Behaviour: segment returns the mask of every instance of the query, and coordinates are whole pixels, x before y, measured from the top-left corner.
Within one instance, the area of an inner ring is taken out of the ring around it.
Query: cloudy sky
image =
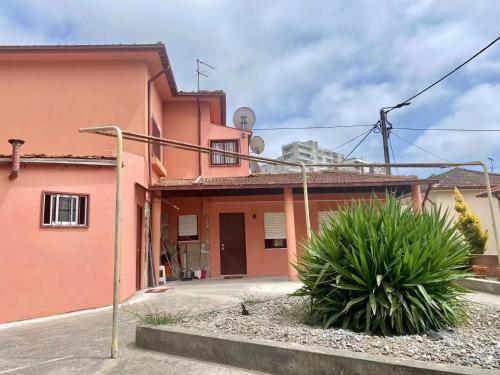
[[[497,1],[441,0],[383,1],[290,1],[237,0],[217,1],[122,0],[118,1],[2,0],[0,4],[0,44],[145,43],[163,41],[166,45],[180,90],[193,90],[195,86],[195,59],[199,58],[216,67],[202,82],[202,89],[224,89],[228,95],[228,119],[238,106],[251,106],[257,114],[256,128],[264,128],[370,124],[377,121],[381,107],[397,104],[446,73],[500,35],[500,15]],[[444,82],[418,98],[409,106],[390,113],[389,119],[395,127],[434,128],[483,128],[500,129],[500,42]],[[395,130],[397,134],[447,160],[455,161],[495,159],[495,164],[500,171],[500,133],[472,133]],[[365,127],[339,129],[255,131],[267,141],[266,156],[278,156],[281,144],[295,140],[316,139],[324,147],[333,148],[362,133]],[[393,135],[392,142],[397,161],[441,161]],[[353,155],[375,161],[383,161],[380,134],[371,134]],[[348,153],[357,142],[352,142],[338,151]]]

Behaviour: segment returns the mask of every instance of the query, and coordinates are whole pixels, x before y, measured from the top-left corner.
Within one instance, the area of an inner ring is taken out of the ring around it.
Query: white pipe
[[[111,350],[111,358],[117,358],[118,354],[118,320],[120,281],[120,266],[121,244],[121,187],[122,179],[123,157],[123,145],[122,130],[116,126],[108,126],[110,127],[92,128],[86,128],[80,129],[80,132],[85,133],[87,132],[92,133],[96,131],[112,131],[116,133],[117,140],[116,145],[117,154],[116,157],[116,163],[117,167],[116,172],[115,214],[115,232],[114,255],[113,297],[112,337]]]
[[[307,172],[306,165],[302,162],[302,166],[303,188],[304,202],[305,210],[306,228],[307,234],[307,238],[310,239],[312,234],[311,229],[310,220],[309,201],[308,197],[307,176]]]

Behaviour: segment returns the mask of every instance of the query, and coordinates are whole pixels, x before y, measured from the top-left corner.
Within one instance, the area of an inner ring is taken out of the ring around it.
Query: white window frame
[[[75,227],[84,227],[88,226],[88,195],[44,192],[42,197],[43,201],[42,212],[42,226],[47,227],[64,227],[68,226]],[[61,220],[59,216],[60,212],[59,205],[62,198],[70,198],[69,220]],[[80,201],[83,198],[85,203],[84,208],[84,218],[83,223],[78,224]],[[46,208],[45,204],[46,200],[46,196],[50,196],[49,203],[49,222],[46,224],[44,217]]]

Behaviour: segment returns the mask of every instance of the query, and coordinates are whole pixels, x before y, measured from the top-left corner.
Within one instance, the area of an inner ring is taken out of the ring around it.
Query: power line
[[[357,144],[343,159],[339,164],[342,164],[364,141],[372,132],[376,127],[376,125],[374,125],[368,132],[367,131],[365,135],[361,140],[361,141],[357,143]]]
[[[374,129],[369,129],[371,130],[366,131],[347,141],[331,149],[326,149],[329,151],[334,151],[354,141],[359,138],[368,133],[368,134]]]
[[[431,155],[448,163],[451,162],[448,160],[443,158],[438,155],[434,154],[434,153],[419,146],[403,137],[393,132],[391,132],[391,134],[399,138],[413,146]]]
[[[388,141],[390,148],[392,156],[393,162],[396,163],[397,163],[395,157],[394,151],[392,145],[392,143],[390,138],[389,136]],[[399,175],[399,171],[397,167],[395,167],[396,171],[396,174]]]
[[[254,131],[262,131],[285,130],[294,130],[325,129],[344,128],[367,127],[371,127],[376,124],[364,125],[349,125],[327,126],[315,126],[293,127],[264,128],[257,128],[251,129]],[[399,130],[420,131],[442,131],[465,132],[500,132],[500,129],[474,129],[452,128],[423,128],[421,127],[417,128],[409,127],[394,127],[393,129]]]
[[[394,127],[393,129],[405,130],[420,131],[444,131],[465,132],[500,132],[500,129],[473,129],[451,128],[421,128],[399,127]]]
[[[481,54],[489,48],[494,44],[500,40],[500,36],[495,39],[486,46],[479,51],[464,62],[448,73],[436,81],[407,99],[394,106],[390,108],[387,112],[404,105],[430,89],[451,75]]]
[[[376,124],[358,124],[354,125],[334,125],[320,126],[312,125],[314,126],[294,127],[283,127],[261,128],[255,128],[251,129],[254,131],[285,130],[295,130],[316,129],[324,129],[345,128],[366,127],[371,127],[375,125]]]

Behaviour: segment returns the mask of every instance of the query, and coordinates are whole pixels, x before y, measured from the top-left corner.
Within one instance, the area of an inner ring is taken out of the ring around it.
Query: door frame
[[[219,215],[219,250],[220,268],[220,272],[221,276],[242,275],[248,275],[248,269],[246,249],[246,231],[245,212],[220,212]],[[223,228],[221,219],[222,215],[236,215],[234,214],[241,215],[243,219],[242,224],[242,243],[244,248],[242,253],[243,255],[242,262],[244,266],[244,273],[223,273],[223,266],[222,259],[223,255],[222,251],[222,232]]]

